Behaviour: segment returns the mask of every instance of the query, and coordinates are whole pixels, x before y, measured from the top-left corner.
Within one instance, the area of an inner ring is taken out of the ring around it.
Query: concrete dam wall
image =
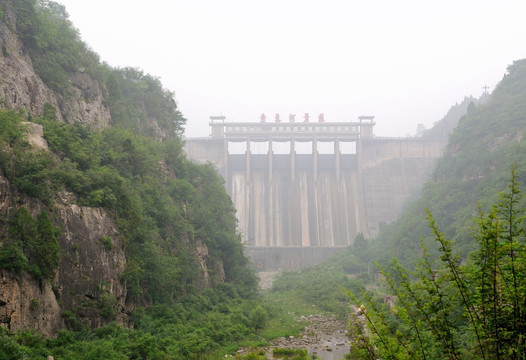
[[[414,138],[383,139],[366,136],[343,137],[338,132],[330,136],[325,132],[323,138],[315,133],[312,139],[302,133],[302,139],[293,133],[285,135],[279,131],[279,138],[266,137],[262,139],[246,136],[232,139],[224,134],[221,138],[201,139],[187,139],[185,149],[189,158],[201,162],[210,161],[214,163],[225,180],[227,190],[237,211],[238,229],[247,247],[247,253],[261,270],[296,269],[321,262],[326,256],[352,244],[357,234],[362,233],[368,238],[375,237],[382,225],[396,220],[409,198],[416,197],[445,145],[444,141],[426,141]],[[233,140],[246,143],[245,151],[238,154],[229,152],[229,142]],[[321,154],[318,150],[321,141],[332,141],[333,154]],[[299,141],[312,143],[312,152],[308,154],[296,153]],[[288,153],[276,153],[273,149],[278,141],[283,142],[289,140]],[[255,147],[255,141],[267,141],[267,150],[262,153],[255,153],[250,149]],[[351,153],[343,153],[340,149],[349,139],[353,144]]]
[[[291,155],[281,155],[273,156],[271,165],[266,155],[251,155],[250,160],[250,172],[245,168],[246,157],[242,155],[229,157],[229,172],[227,184],[227,190],[231,197],[238,214],[240,231],[248,246],[263,247],[287,247],[291,246],[312,247],[323,247],[346,246],[350,244],[350,239],[354,239],[358,231],[362,231],[363,199],[358,191],[359,183],[353,159],[349,159],[349,168],[341,172],[341,178],[337,178],[333,165],[328,160],[315,176],[312,155],[295,156],[295,173],[291,171]]]

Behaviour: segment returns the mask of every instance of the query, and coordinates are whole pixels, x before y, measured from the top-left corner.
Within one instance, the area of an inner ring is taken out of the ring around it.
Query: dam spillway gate
[[[419,138],[378,138],[373,135],[374,116],[363,116],[352,122],[228,122],[222,117],[210,117],[211,137],[186,139],[185,150],[189,159],[200,162],[213,162],[224,179],[227,191],[237,212],[238,228],[249,255],[261,269],[295,269],[318,263],[328,255],[352,244],[357,234],[362,233],[367,238],[375,237],[382,225],[395,220],[401,212],[403,205],[412,195],[416,195],[431,170],[435,160],[441,155],[445,142],[424,140]]]

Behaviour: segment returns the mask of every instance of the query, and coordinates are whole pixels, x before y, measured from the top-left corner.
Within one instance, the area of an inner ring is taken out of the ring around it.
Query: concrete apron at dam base
[[[277,247],[257,247],[249,246],[245,248],[245,255],[249,257],[254,263],[258,271],[300,270],[306,267],[318,265],[325,259],[331,255],[344,250],[347,246],[337,247],[301,247],[297,246]]]

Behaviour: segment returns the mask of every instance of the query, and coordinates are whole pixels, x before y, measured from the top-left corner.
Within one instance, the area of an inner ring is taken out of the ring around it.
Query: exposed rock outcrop
[[[0,218],[9,219],[19,205],[25,206],[35,218],[42,208],[52,215],[54,225],[60,229],[58,240],[60,247],[60,264],[55,279],[51,283],[39,281],[27,273],[15,274],[0,270],[0,326],[15,331],[26,328],[31,328],[51,336],[64,326],[63,314],[75,314],[78,320],[89,326],[96,327],[112,321],[127,325],[128,321],[125,308],[126,294],[126,287],[121,278],[126,263],[125,252],[114,222],[103,209],[78,206],[74,195],[63,191],[56,197],[53,211],[38,199],[28,197],[16,192],[5,177],[0,176]],[[7,224],[3,221],[0,231],[7,232]]]
[[[59,225],[63,229],[59,241],[61,252],[61,260],[56,282],[58,287],[57,291],[64,309],[75,310],[80,319],[84,321],[91,327],[98,327],[109,321],[117,320],[117,322],[125,325],[127,321],[125,314],[126,288],[120,276],[124,272],[126,260],[122,242],[119,236],[114,222],[103,209],[75,205],[76,198],[72,193],[61,192],[57,198],[55,206],[55,213],[60,221]]]
[[[111,122],[111,116],[109,110],[103,103],[104,99],[105,88],[97,81],[90,78],[90,76],[84,73],[83,69],[79,69],[79,71],[71,74],[69,78],[74,94],[71,98],[65,99],[59,99],[60,106],[59,107],[63,119],[68,123],[80,123],[89,125],[95,128],[104,128]]]
[[[61,314],[61,308],[57,300],[56,295],[49,284],[43,284],[42,286],[28,274],[24,273],[19,275],[0,270],[0,326],[12,331],[17,331],[23,329],[36,329],[48,336],[54,335],[64,324]]]
[[[45,103],[51,103],[57,110],[57,118],[62,121],[70,123],[79,122],[90,125],[96,128],[106,127],[110,122],[111,118],[109,110],[104,104],[104,96],[105,88],[86,74],[80,68],[78,72],[69,75],[69,81],[71,85],[72,95],[65,96],[55,93],[49,89],[35,72],[31,59],[23,44],[14,31],[16,22],[16,17],[10,9],[5,8],[4,21],[0,21],[0,46],[2,50],[0,54],[0,108],[15,109],[24,109],[33,116],[40,116]]]
[[[29,143],[37,150],[48,150],[48,144],[43,135],[43,126],[39,124],[28,122],[23,123],[27,130],[27,134]]]
[[[28,273],[13,273],[0,269],[0,326],[13,331],[30,328],[52,337],[63,326],[75,327],[81,323],[95,328],[112,321],[129,326],[128,314],[135,305],[127,297],[126,284],[122,277],[126,267],[126,257],[123,240],[110,213],[101,208],[80,206],[74,194],[62,191],[51,200],[43,201],[18,192],[13,184],[0,172],[0,246],[9,229],[9,223],[19,207],[24,206],[35,219],[41,211],[45,210],[54,226],[59,229],[60,263],[53,280],[40,281]],[[49,151],[41,125],[31,122],[31,118],[42,116],[46,104],[51,104],[56,110],[56,118],[63,123],[80,123],[92,129],[103,129],[111,124],[111,116],[108,106],[108,94],[103,75],[92,77],[87,69],[79,68],[68,72],[66,89],[55,92],[38,75],[28,49],[17,34],[15,13],[6,5],[2,7],[3,15],[0,20],[0,108],[26,111],[28,121],[24,123],[33,152]],[[203,272],[195,284],[201,287],[213,286],[214,281],[224,281],[225,273],[221,261],[214,261],[212,270],[208,247],[201,241],[187,240],[186,245]],[[154,139],[161,140],[168,136],[168,130],[161,127],[154,115],[145,119],[137,119]],[[174,177],[173,171],[166,170],[166,177]],[[38,58],[34,57],[35,64],[39,65]],[[220,275],[209,276],[213,272]]]

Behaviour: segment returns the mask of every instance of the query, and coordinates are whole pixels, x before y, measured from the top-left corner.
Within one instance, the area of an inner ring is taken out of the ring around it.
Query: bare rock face
[[[18,275],[9,273],[0,269],[0,326],[12,331],[16,331],[26,329],[37,329],[45,335],[50,336],[56,334],[59,329],[64,327],[64,323],[61,315],[61,310],[54,292],[49,284],[41,285],[26,273]]]
[[[27,131],[28,139],[29,143],[37,150],[48,150],[48,144],[44,137],[43,132],[43,126],[39,124],[28,122],[21,123],[26,127]]]
[[[152,136],[159,141],[161,141],[167,137],[168,136],[168,132],[167,130],[160,127],[155,119],[148,119],[147,123],[150,130],[150,135]]]
[[[103,86],[99,84],[96,80],[91,79],[90,76],[83,72],[83,69],[79,69],[79,71],[71,74],[69,80],[73,88],[74,95],[70,98],[66,100],[62,99],[60,106],[61,115],[67,123],[74,123],[78,122],[84,124],[100,129],[106,127],[110,122],[111,116],[108,108],[103,105],[104,98],[103,94],[105,90]]]
[[[5,21],[0,22],[0,65],[0,108],[15,109],[24,109],[33,116],[40,116],[45,103],[50,103],[58,109],[57,118],[62,121],[70,123],[79,122],[90,125],[96,128],[102,128],[108,125],[111,119],[109,110],[103,103],[104,87],[93,80],[81,69],[76,73],[71,74],[69,79],[72,89],[73,95],[63,96],[56,94],[46,86],[35,72],[31,59],[26,49],[14,31],[16,20],[15,16],[9,9],[5,9]]]
[[[204,243],[199,239],[197,239],[196,242],[196,248],[195,255],[197,255],[197,258],[201,268],[203,275],[203,280],[206,286],[209,286],[209,276],[206,261],[208,257],[208,249]]]
[[[98,327],[113,321],[123,325],[129,325],[125,304],[126,296],[126,287],[121,278],[126,262],[124,250],[114,222],[103,209],[77,206],[75,194],[62,192],[57,195],[53,211],[49,210],[40,200],[22,195],[16,192],[5,177],[0,175],[0,217],[7,219],[12,216],[20,204],[26,207],[35,218],[43,208],[49,213],[54,225],[61,230],[58,239],[60,247],[60,263],[55,279],[51,281],[39,281],[27,273],[15,274],[0,270],[0,326],[13,331],[29,328],[39,331],[48,336],[54,336],[63,325],[74,326],[79,322],[92,327]],[[0,222],[0,232],[5,233],[8,227],[5,222]]]
[[[60,267],[57,277],[58,291],[62,305],[66,309],[76,309],[80,319],[91,327],[99,327],[110,321],[116,321],[125,326],[127,322],[125,311],[126,287],[120,277],[124,270],[126,260],[124,250],[115,225],[113,221],[102,208],[82,207],[75,204],[75,197],[72,193],[61,192],[55,206],[63,229],[62,235],[58,238],[62,253]]]

